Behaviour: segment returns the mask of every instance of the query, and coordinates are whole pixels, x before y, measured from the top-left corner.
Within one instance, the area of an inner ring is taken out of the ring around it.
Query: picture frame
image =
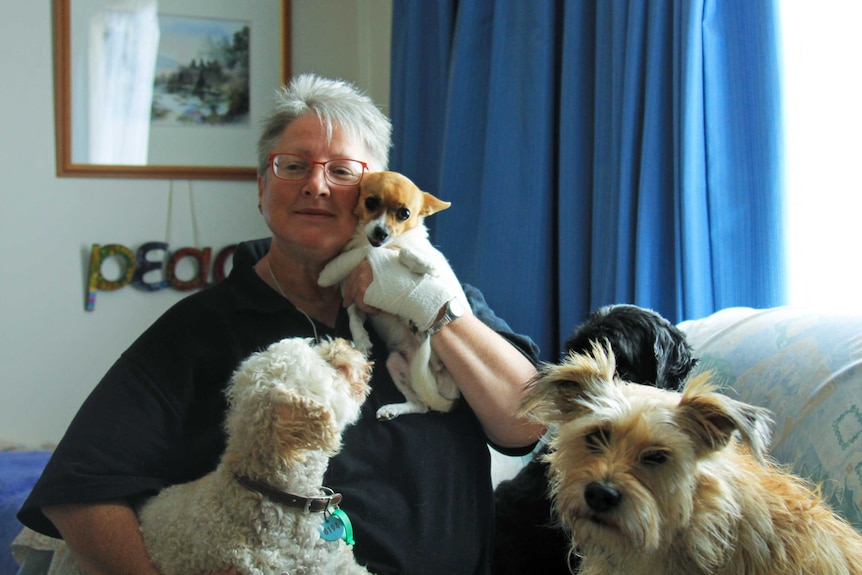
[[[257,178],[256,144],[262,116],[270,109],[277,88],[291,77],[291,0],[267,0],[248,3],[224,0],[53,0],[54,24],[56,159],[58,177],[85,177],[244,180]]]

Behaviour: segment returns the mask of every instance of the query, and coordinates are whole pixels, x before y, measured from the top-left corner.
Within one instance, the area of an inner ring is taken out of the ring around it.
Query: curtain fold
[[[88,153],[81,163],[145,165],[148,160],[151,109],[153,97],[153,80],[156,69],[160,33],[156,0],[130,0],[108,9],[98,11],[90,22],[89,39],[89,97],[84,99],[90,103],[86,116],[89,120],[88,131],[84,132],[88,140]]]
[[[408,175],[423,189],[453,203],[453,207],[426,220],[433,237],[463,281],[480,286],[492,307],[517,330],[531,335],[541,346],[544,359],[557,360],[561,343],[589,311],[604,304],[628,302],[652,308],[674,321],[704,316],[717,309],[737,305],[764,307],[784,303],[779,77],[775,6],[768,0],[622,0],[588,1],[542,0],[394,0],[391,103],[395,133],[391,167]]]

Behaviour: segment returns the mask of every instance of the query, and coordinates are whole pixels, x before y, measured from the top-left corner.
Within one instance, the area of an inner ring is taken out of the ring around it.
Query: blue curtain
[[[394,0],[391,110],[395,131],[391,167],[408,175],[423,189],[453,203],[451,208],[426,220],[433,237],[462,279],[481,288],[492,307],[516,329],[532,336],[541,346],[544,359],[557,360],[562,342],[591,309],[610,303],[632,303],[655,309],[673,321],[701,317],[728,306],[767,307],[784,303],[782,143],[777,12],[772,0]]]

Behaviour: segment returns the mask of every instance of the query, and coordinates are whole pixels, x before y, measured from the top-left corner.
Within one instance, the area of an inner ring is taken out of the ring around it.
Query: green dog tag
[[[344,540],[349,546],[355,543],[353,536],[353,532],[352,525],[348,516],[343,510],[336,507],[328,517],[324,516],[324,522],[320,529],[320,534],[323,539],[329,541],[336,541],[340,539]]]

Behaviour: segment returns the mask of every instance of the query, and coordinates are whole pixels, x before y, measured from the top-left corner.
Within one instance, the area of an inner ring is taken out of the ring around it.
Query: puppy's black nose
[[[373,232],[373,242],[377,245],[384,243],[389,236],[389,233],[384,229],[380,227],[376,227]]]
[[[600,512],[604,512],[614,508],[618,505],[622,498],[621,493],[616,489],[610,486],[596,482],[590,482],[585,489],[585,499],[587,504],[593,511]]]

